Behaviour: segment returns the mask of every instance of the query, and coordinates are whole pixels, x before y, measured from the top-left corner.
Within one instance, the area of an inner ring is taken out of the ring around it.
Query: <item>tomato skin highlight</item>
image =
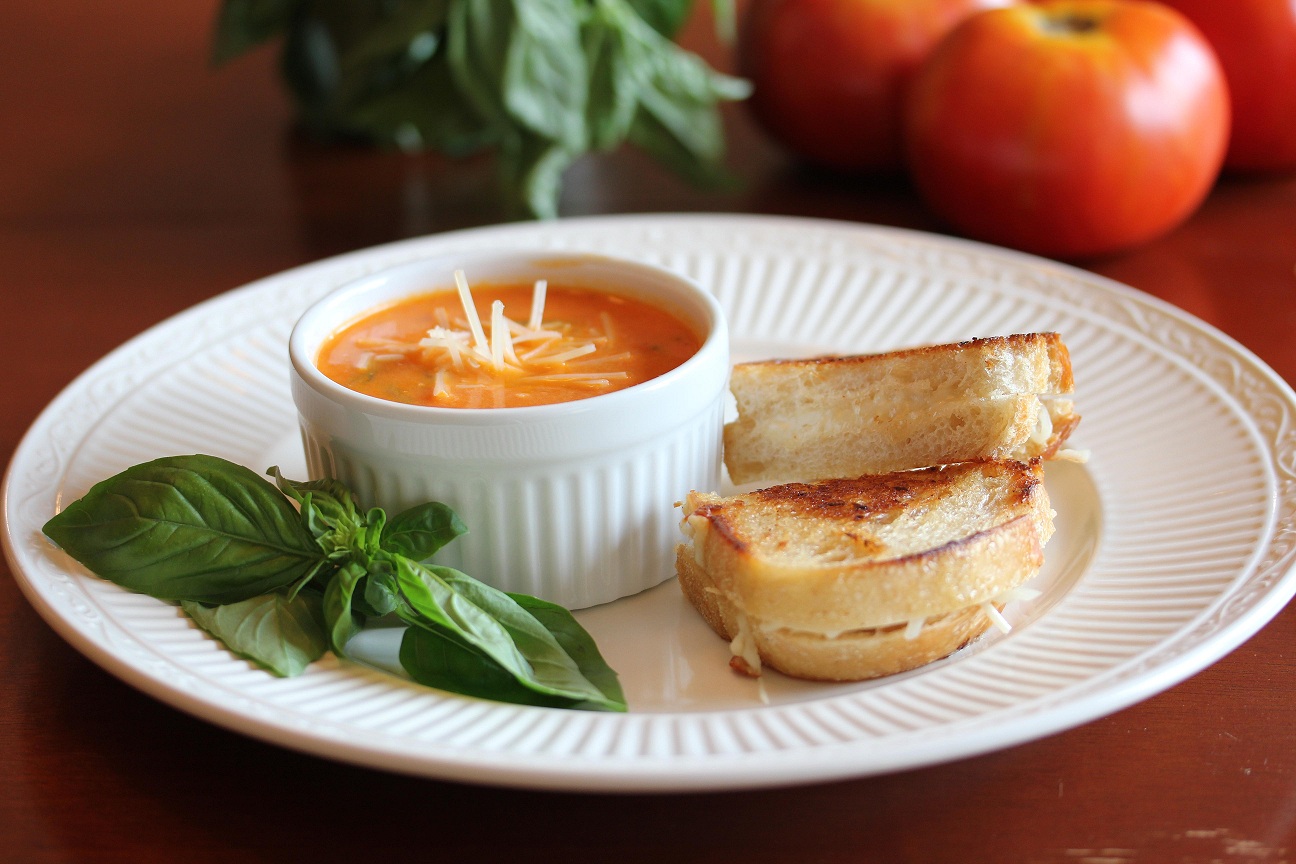
[[[968,236],[1045,255],[1075,259],[1113,252],[1153,239],[1185,220],[1207,195],[1220,170],[1228,138],[1229,102],[1222,71],[1209,44],[1185,18],[1161,5],[1137,0],[1057,0],[981,13],[963,22],[940,44],[911,84],[905,121],[906,152],[916,187],[935,212]]]
[[[778,142],[810,163],[848,173],[892,173],[903,168],[901,124],[903,93],[909,80],[940,39],[956,24],[975,12],[1009,5],[1017,0],[753,0],[743,17],[738,44],[739,71],[755,85],[748,104],[759,124]]]
[[[1231,139],[1225,162],[1226,167],[1246,171],[1282,170],[1296,167],[1296,1],[1282,0],[1162,0],[1181,12],[1196,24],[1214,48],[1224,70],[1229,89],[1233,111]]]

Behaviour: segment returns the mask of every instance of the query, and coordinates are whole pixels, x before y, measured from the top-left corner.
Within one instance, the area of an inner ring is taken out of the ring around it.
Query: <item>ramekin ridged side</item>
[[[729,368],[728,332],[717,302],[689,280],[659,268],[598,256],[503,253],[497,255],[415,262],[344,287],[306,312],[291,337],[292,388],[311,477],[336,477],[349,485],[365,505],[381,506],[392,515],[409,506],[435,499],[455,508],[469,529],[433,559],[502,589],[533,595],[575,609],[604,603],[650,588],[671,577],[677,532],[675,503],[691,490],[716,488],[720,475],[722,426]],[[405,405],[358,394],[324,378],[312,361],[321,341],[371,298],[374,305],[443,285],[458,266],[483,279],[538,278],[558,267],[565,278],[614,285],[619,291],[656,300],[681,315],[705,337],[701,349],[683,365],[655,379],[621,391],[554,405],[507,409],[455,409]]]

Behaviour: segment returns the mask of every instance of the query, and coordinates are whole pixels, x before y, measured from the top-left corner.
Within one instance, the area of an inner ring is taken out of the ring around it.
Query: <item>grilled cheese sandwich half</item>
[[[807,483],[790,483],[728,497],[694,491],[683,504],[685,541],[677,549],[677,576],[686,597],[718,634],[731,642],[733,668],[755,676],[765,665],[796,677],[827,680],[861,680],[908,670],[948,655],[1003,619],[999,610],[1042,566],[1044,545],[1053,533],[1053,514],[1043,482],[1039,459],[1029,461],[981,460],[937,467]]]
[[[979,459],[1025,459],[1055,457],[1080,420],[1069,395],[1075,390],[1068,350],[1057,333],[1036,333],[994,337],[880,354],[736,364],[730,382],[739,415],[724,429],[724,462],[735,484],[766,484],[880,473]]]

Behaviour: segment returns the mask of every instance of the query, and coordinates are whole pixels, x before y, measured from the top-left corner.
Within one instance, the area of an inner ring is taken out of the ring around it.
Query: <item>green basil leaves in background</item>
[[[457,157],[488,149],[496,150],[506,199],[523,214],[541,217],[556,216],[563,171],[585,152],[613,149],[628,141],[692,181],[709,183],[721,179],[724,137],[717,104],[747,97],[748,83],[719,73],[670,41],[689,13],[693,0],[224,0],[216,26],[212,57],[224,63],[269,40],[281,38],[281,69],[305,127],[320,135],[357,138],[409,150],[431,149]],[[713,0],[719,29],[732,29],[732,0]]]
[[[408,626],[400,652],[401,663],[415,681],[466,695],[541,706],[625,711],[625,700],[616,677],[600,655],[591,637],[565,609],[535,598],[501,592],[452,569],[420,563],[467,530],[452,510],[437,502],[416,506],[389,519],[381,508],[362,510],[348,487],[335,480],[294,482],[269,469],[278,487],[245,468],[209,455],[168,457],[138,465],[95,485],[84,497],[68,505],[44,526],[44,533],[72,557],[103,578],[137,592],[178,603],[195,622],[234,652],[281,676],[297,675],[330,650],[345,657],[348,642],[370,619],[390,616]]]

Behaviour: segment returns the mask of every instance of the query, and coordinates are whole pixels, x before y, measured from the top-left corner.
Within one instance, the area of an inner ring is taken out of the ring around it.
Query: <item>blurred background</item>
[[[1292,653],[1296,617],[1290,610],[1221,662],[1154,699],[1058,736],[987,757],[889,777],[794,790],[673,798],[562,797],[438,784],[337,765],[244,739],[144,698],[82,658],[41,620],[9,579],[0,579],[0,766],[0,859],[19,861],[294,861],[304,848],[321,861],[381,851],[409,856],[481,852],[483,831],[509,845],[594,860],[611,850],[617,859],[859,861],[873,849],[882,861],[1285,861],[1296,844]],[[212,48],[220,7],[216,0],[44,0],[0,4],[0,365],[20,380],[8,390],[0,427],[5,462],[43,406],[92,362],[150,326],[209,297],[297,265],[388,241],[520,218],[497,187],[497,160],[491,152],[460,158],[316,138],[300,130],[274,41],[216,67]],[[1149,292],[1211,323],[1255,352],[1290,383],[1296,376],[1296,176],[1224,173],[1181,225],[1131,248],[1077,259],[1076,265]],[[557,205],[561,219],[617,213],[732,212],[808,216],[956,234],[905,175],[855,176],[808,165],[770,135],[742,100],[722,103],[726,181],[695,186],[634,146],[580,157],[565,173]],[[710,3],[698,2],[677,33],[677,41],[723,74],[739,72],[734,45],[719,38]],[[423,821],[420,836],[350,831],[304,796],[324,788],[360,804],[355,819]],[[589,831],[606,835],[593,853],[584,843]],[[1296,91],[1293,78],[1272,85]]]

